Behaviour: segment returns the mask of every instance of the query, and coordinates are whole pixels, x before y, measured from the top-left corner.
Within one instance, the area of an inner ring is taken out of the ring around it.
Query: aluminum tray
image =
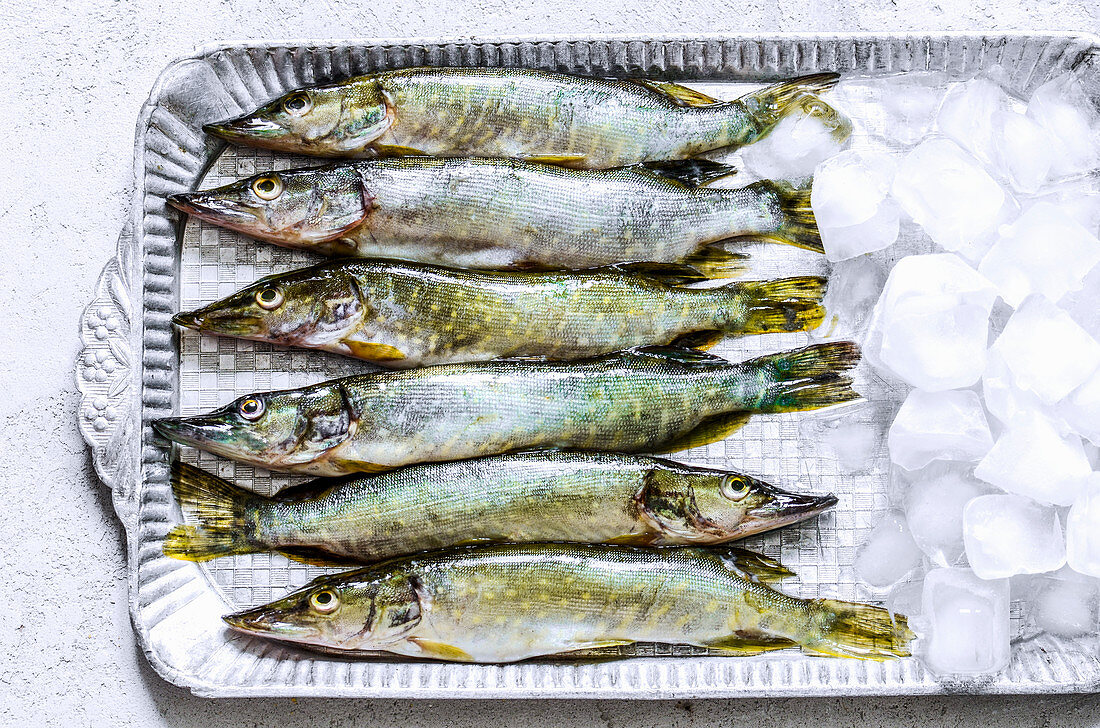
[[[1100,683],[1100,650],[1096,638],[1060,639],[1036,634],[1018,613],[1014,660],[1002,674],[963,681],[935,679],[914,658],[880,663],[804,657],[792,651],[751,658],[715,657],[699,649],[640,645],[612,661],[542,661],[500,666],[425,663],[390,659],[351,661],[308,653],[228,632],[218,617],[232,609],[262,602],[310,578],[316,570],[269,555],[241,556],[201,565],[169,559],[161,551],[162,537],[180,517],[167,482],[167,449],[154,441],[148,422],[155,417],[198,412],[249,390],[294,386],[362,367],[342,358],[172,332],[171,313],[226,294],[261,275],[308,262],[306,254],[247,241],[193,221],[184,228],[164,203],[168,195],[268,168],[288,166],[292,161],[249,150],[228,150],[201,134],[200,124],[239,113],[295,87],[382,69],[414,65],[518,65],[594,75],[657,77],[692,82],[724,98],[738,95],[745,84],[825,69],[870,77],[907,71],[941,71],[948,80],[1000,64],[1009,85],[1024,94],[1055,74],[1075,67],[1100,84],[1100,38],[1081,35],[844,35],[534,38],[447,42],[435,40],[256,43],[205,48],[166,67],[138,118],[135,161],[136,191],[131,218],[82,318],[77,380],[83,396],[78,421],[127,533],[130,605],[135,630],[149,661],[163,678],[205,696],[372,696],[438,698],[682,698],[724,696],[971,693],[1046,693],[1096,690]],[[852,574],[853,553],[888,502],[888,463],[882,448],[865,471],[846,472],[819,442],[836,417],[827,413],[763,417],[731,439],[679,455],[684,460],[740,468],[787,487],[839,494],[837,511],[811,523],[753,540],[748,544],[784,560],[801,578],[785,588],[807,596],[881,600],[886,594],[866,589]],[[864,378],[869,404],[846,413],[885,428],[900,393],[871,378]],[[188,451],[183,456],[259,489],[278,487],[286,478]],[[840,101],[862,123],[854,144],[871,143],[877,116],[857,87]],[[802,335],[758,340],[726,351],[738,357],[804,342]],[[921,248],[912,234],[895,247],[894,255]],[[821,258],[797,258],[801,270],[823,265]]]

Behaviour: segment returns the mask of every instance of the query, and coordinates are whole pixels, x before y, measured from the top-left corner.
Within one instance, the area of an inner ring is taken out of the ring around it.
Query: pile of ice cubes
[[[876,101],[877,118],[855,121],[867,143],[823,158],[813,174],[812,202],[828,258],[836,263],[830,289],[834,314],[859,318],[866,362],[905,395],[887,435],[892,471],[892,505],[857,554],[855,572],[872,587],[893,590],[884,597],[889,604],[904,604],[922,633],[920,652],[927,667],[940,676],[991,673],[1007,667],[1011,656],[1010,604],[1016,599],[1036,628],[1064,637],[1100,633],[1100,195],[1100,111],[1075,74],[1054,77],[1025,99],[1011,93],[1011,85],[996,68],[972,80],[953,84],[940,74],[911,74],[869,81],[849,92]],[[898,230],[908,240],[904,250],[928,251],[901,257]]]

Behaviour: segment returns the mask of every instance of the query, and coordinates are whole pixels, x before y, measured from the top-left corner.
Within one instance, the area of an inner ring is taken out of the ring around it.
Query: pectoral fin
[[[751,416],[750,412],[735,412],[706,419],[694,429],[670,442],[665,444],[664,449],[673,452],[694,448],[722,440],[745,425]]]
[[[353,356],[370,361],[395,361],[405,359],[406,355],[400,350],[390,345],[355,341],[350,341],[346,340],[343,342]]]
[[[457,647],[440,642],[423,638],[411,637],[407,640],[417,645],[422,651],[425,657],[457,662],[473,662],[474,658],[468,653]]]

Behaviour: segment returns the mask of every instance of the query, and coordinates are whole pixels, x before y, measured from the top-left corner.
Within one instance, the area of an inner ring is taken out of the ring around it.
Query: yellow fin
[[[405,359],[406,355],[400,350],[392,346],[382,344],[354,341],[343,341],[354,357],[372,361],[393,361]]]
[[[750,638],[730,636],[705,643],[706,647],[724,652],[733,655],[747,656],[756,655],[764,652],[790,648],[797,644],[792,640],[779,638],[772,639],[764,638]]]
[[[655,538],[654,534],[642,533],[636,533],[634,534],[626,534],[606,539],[605,543],[614,545],[635,546],[647,546],[652,544]]]
[[[414,148],[405,146],[395,145],[373,144],[371,147],[379,157],[417,156],[427,156],[427,152]]]
[[[750,256],[740,253],[734,253],[717,246],[707,246],[684,258],[681,262],[698,270],[709,278],[727,278],[738,277],[744,274],[748,269],[747,261]]]
[[[750,412],[739,411],[733,413],[715,416],[705,420],[695,428],[666,444],[663,449],[672,452],[694,448],[722,440],[745,425],[751,416]]]
[[[299,547],[286,547],[275,550],[292,560],[302,563],[315,566],[327,566],[341,567],[358,566],[369,562],[369,560],[360,560],[328,553],[322,549],[313,547],[303,546]]]
[[[560,155],[546,154],[538,155],[526,155],[521,157],[524,162],[556,165],[567,167],[581,166],[587,161],[587,155],[572,155],[564,154]]]
[[[411,637],[407,640],[419,646],[426,657],[458,662],[471,662],[475,659],[469,654],[459,648],[440,642],[423,638]]]
[[[671,345],[681,347],[705,351],[713,347],[724,338],[725,333],[718,330],[704,330],[686,334],[674,340]]]
[[[631,82],[647,88],[668,98],[679,106],[690,107],[698,107],[718,105],[725,103],[699,91],[672,82],[643,79],[635,79]]]

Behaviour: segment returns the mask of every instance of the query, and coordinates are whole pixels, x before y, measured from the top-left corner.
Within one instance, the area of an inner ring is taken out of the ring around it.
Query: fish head
[[[168,204],[188,214],[243,234],[288,246],[325,251],[326,246],[365,222],[372,207],[372,197],[364,186],[360,174],[353,165],[338,164],[317,168],[268,172],[213,189],[173,195],[168,198]]]
[[[302,643],[336,650],[361,650],[384,649],[406,636],[422,619],[422,601],[418,581],[399,570],[379,570],[369,567],[365,569],[317,578],[299,590],[265,605],[225,616],[222,620],[237,630],[283,641]]]
[[[361,152],[390,128],[394,119],[393,106],[377,79],[366,77],[358,80],[322,85],[293,91],[252,112],[233,119],[203,126],[206,132],[234,143],[313,156],[348,156]]]
[[[358,423],[343,386],[337,381],[304,388],[247,395],[226,406],[203,415],[155,420],[152,425],[157,432],[170,440],[238,461],[270,469],[306,472],[354,435]]]
[[[181,326],[217,334],[265,341],[285,345],[295,345],[320,348],[356,329],[362,324],[365,311],[359,287],[354,277],[341,263],[326,263],[308,268],[267,277],[229,296],[193,311],[180,313],[173,317],[173,322]]]
[[[802,495],[788,492],[745,474],[687,466],[654,469],[647,477],[648,483],[638,495],[643,498],[642,506],[651,521],[658,525],[668,542],[711,543],[738,539],[798,522],[812,517],[835,505],[837,499],[833,496]]]

